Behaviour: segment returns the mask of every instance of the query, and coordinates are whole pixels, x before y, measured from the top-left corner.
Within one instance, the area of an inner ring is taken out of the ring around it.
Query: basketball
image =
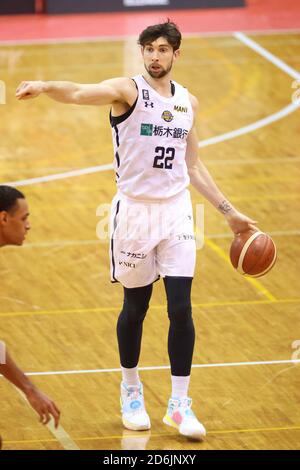
[[[241,274],[253,277],[259,277],[264,275],[270,271],[276,262],[276,247],[274,242],[270,236],[260,231],[250,230],[236,235],[231,245],[230,252],[230,259],[234,268]]]

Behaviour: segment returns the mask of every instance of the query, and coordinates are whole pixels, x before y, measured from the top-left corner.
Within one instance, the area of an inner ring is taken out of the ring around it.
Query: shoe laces
[[[184,416],[191,418],[195,418],[195,416],[192,410],[191,409],[192,403],[192,399],[188,397],[180,399],[176,399],[171,398],[169,404],[170,411],[172,414],[175,410],[178,411]]]
[[[126,404],[129,408],[131,412],[139,412],[143,411],[144,405],[143,399],[142,388],[141,386],[131,386],[127,387],[126,385],[123,385],[123,391],[124,389],[126,395],[123,399]]]
[[[130,388],[126,388],[127,396],[128,399],[132,400],[136,400],[141,398],[142,394],[140,388],[134,387],[128,387]]]

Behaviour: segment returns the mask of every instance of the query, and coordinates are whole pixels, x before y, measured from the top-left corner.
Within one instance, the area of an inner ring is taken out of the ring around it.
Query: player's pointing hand
[[[16,98],[20,100],[35,98],[41,94],[43,90],[43,82],[41,81],[23,81],[18,87],[16,91]]]

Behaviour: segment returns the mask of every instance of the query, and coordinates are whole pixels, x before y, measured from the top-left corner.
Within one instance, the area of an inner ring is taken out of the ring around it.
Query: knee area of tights
[[[184,324],[189,323],[192,319],[192,312],[191,305],[189,302],[188,304],[184,304],[178,305],[168,309],[168,316],[170,321],[173,322]]]
[[[146,315],[149,306],[132,307],[127,306],[123,308],[122,312],[122,316],[126,318],[127,318],[128,321],[136,322],[134,321],[140,321],[144,319]]]

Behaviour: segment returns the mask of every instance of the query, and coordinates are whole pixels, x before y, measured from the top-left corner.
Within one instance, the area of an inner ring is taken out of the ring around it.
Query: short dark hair
[[[25,196],[18,190],[12,187],[3,185],[0,185],[0,212],[3,211],[7,211],[7,212],[13,209],[18,199],[25,199]]]
[[[179,49],[181,42],[182,37],[177,25],[168,19],[167,22],[162,23],[150,26],[143,30],[139,36],[138,44],[140,44],[143,48],[146,45],[151,43],[156,40],[160,37],[166,38],[169,44],[173,47],[173,51]]]

